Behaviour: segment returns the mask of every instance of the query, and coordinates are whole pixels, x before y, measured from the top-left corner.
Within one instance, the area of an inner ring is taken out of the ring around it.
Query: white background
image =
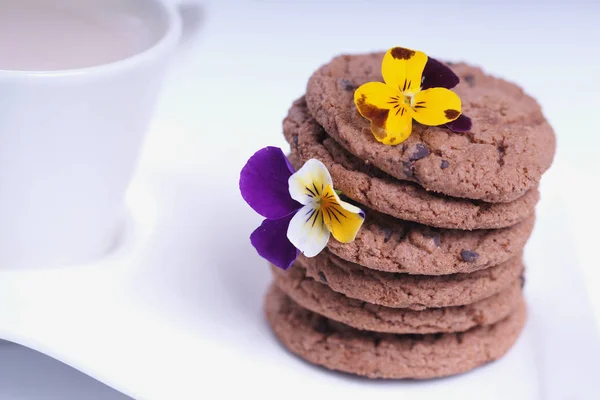
[[[594,355],[599,345],[595,328],[600,320],[600,264],[597,259],[599,217],[598,213],[600,88],[598,50],[600,6],[597,2],[519,1],[382,1],[375,0],[237,1],[203,2],[204,24],[199,37],[186,45],[174,63],[141,164],[131,205],[141,208],[141,220],[156,219],[146,243],[152,246],[129,272],[127,264],[116,264],[111,272],[94,280],[96,286],[126,277],[130,306],[111,300],[73,305],[68,285],[55,274],[43,276],[36,285],[15,280],[15,290],[30,290],[47,295],[48,311],[30,300],[27,311],[45,310],[56,324],[39,324],[38,336],[28,336],[25,341],[138,398],[202,398],[201,394],[218,386],[224,394],[246,389],[262,390],[266,396],[325,393],[361,396],[428,398],[435,396],[458,398],[595,399],[598,392],[597,369],[585,352]],[[537,228],[527,251],[529,300],[532,311],[527,332],[505,360],[462,377],[422,384],[379,385],[344,379],[304,365],[281,351],[262,320],[261,297],[269,280],[267,268],[251,249],[246,237],[261,220],[238,198],[236,177],[247,157],[264,145],[286,146],[281,135],[281,121],[293,99],[301,95],[312,71],[335,54],[385,49],[395,45],[417,48],[441,59],[466,60],[516,82],[538,99],[557,134],[559,148],[555,164],[544,180]],[[84,321],[77,324],[51,307],[53,303],[68,308]],[[111,330],[105,310],[118,316],[123,325]],[[62,285],[63,295],[47,290],[41,283]],[[74,291],[81,299],[88,291]],[[69,332],[58,328],[71,324]],[[33,384],[25,376],[23,385]]]

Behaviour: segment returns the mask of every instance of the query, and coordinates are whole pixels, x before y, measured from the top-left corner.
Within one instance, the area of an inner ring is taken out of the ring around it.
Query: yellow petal
[[[373,115],[371,108],[376,107],[383,110],[390,110],[397,101],[403,102],[404,98],[400,92],[395,90],[382,82],[370,82],[360,86],[354,93],[354,100],[359,112],[366,118],[371,119]]]
[[[403,104],[396,108],[391,110],[385,128],[386,137],[379,141],[388,145],[396,145],[405,141],[410,135],[412,131],[412,110],[407,104]]]
[[[417,93],[412,99],[412,115],[415,120],[424,125],[435,126],[445,124],[457,119],[461,113],[461,101],[458,95],[448,89],[442,88],[432,88]]]
[[[394,47],[385,54],[382,64],[382,75],[386,84],[408,95],[413,95],[420,90],[422,81],[422,74],[428,59],[428,57],[425,53],[400,47]]]
[[[361,86],[355,91],[354,98],[357,109],[361,115],[371,121],[371,130],[377,140],[382,143],[390,145],[395,145],[400,143],[405,140],[410,135],[412,127],[411,109],[404,102],[404,96],[399,92],[380,82],[370,82]]]
[[[335,239],[342,243],[347,243],[352,242],[355,238],[364,221],[365,215],[363,211],[356,207],[348,203],[341,201],[331,185],[325,188],[321,200],[320,207],[324,220],[325,224]]]

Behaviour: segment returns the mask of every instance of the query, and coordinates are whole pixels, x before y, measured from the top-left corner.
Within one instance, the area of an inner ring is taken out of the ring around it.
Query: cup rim
[[[156,58],[159,55],[167,51],[172,47],[173,43],[180,39],[182,28],[182,24],[180,16],[175,6],[164,0],[145,0],[153,2],[166,16],[167,27],[162,37],[148,48],[122,59],[102,64],[87,67],[56,70],[5,70],[0,68],[0,79],[7,78],[49,78],[90,75],[109,74],[119,70],[131,68],[147,60]]]

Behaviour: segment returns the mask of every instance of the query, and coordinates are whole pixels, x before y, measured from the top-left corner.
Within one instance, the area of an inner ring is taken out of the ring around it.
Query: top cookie
[[[538,184],[542,174],[550,167],[555,151],[555,137],[552,129],[545,119],[537,102],[512,83],[484,74],[481,69],[464,64],[455,64],[450,67],[461,79],[461,83],[453,89],[462,99],[462,112],[473,120],[472,131],[465,133],[455,133],[444,127],[427,127],[414,122],[411,136],[400,145],[390,146],[377,142],[370,130],[370,123],[357,112],[353,99],[354,90],[363,83],[382,80],[381,73],[382,52],[363,55],[337,57],[317,71],[309,80],[306,97],[310,112],[332,137],[350,152],[396,178],[415,182],[429,190],[453,196],[492,202],[511,202]]]

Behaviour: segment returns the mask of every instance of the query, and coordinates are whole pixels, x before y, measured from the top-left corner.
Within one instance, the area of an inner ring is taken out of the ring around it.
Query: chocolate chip
[[[463,332],[459,332],[457,333],[456,334],[456,338],[458,343],[461,344],[463,343],[463,338],[464,334]]]
[[[362,305],[362,307],[366,310],[370,312],[375,313],[379,312],[381,307],[378,305],[373,304],[371,303],[363,302]]]
[[[467,262],[471,262],[476,261],[479,255],[475,252],[470,250],[462,250],[461,253],[461,257],[463,261]]]
[[[353,91],[357,88],[356,87],[350,80],[343,78],[339,80],[339,84],[342,89],[346,91]]]
[[[382,230],[384,233],[384,243],[387,243],[390,239],[393,233],[393,231],[391,228],[385,227],[386,228],[382,228]]]
[[[520,276],[521,288],[523,288],[525,286],[526,280],[524,276],[522,275]]]
[[[449,167],[449,162],[446,160],[442,160],[441,163],[440,167],[441,169],[445,169]]]
[[[465,81],[466,81],[470,88],[475,86],[475,76],[471,74],[468,74],[463,77]]]
[[[472,317],[474,322],[475,322],[479,325],[484,325],[486,321],[486,319],[484,313],[481,311],[477,311],[473,317]]]
[[[292,138],[294,144],[297,149],[298,146],[298,135],[294,135]]]
[[[424,233],[423,235],[425,238],[432,239],[436,247],[440,247],[441,243],[441,239],[439,234],[435,232],[426,232],[428,233]]]
[[[318,332],[323,334],[327,334],[330,331],[328,323],[326,318],[322,317],[319,317],[314,320],[312,325],[314,330]]]
[[[406,161],[402,163],[403,165],[403,171],[406,176],[410,178],[413,177],[414,177],[414,163],[412,162],[406,162]]]
[[[328,281],[325,274],[321,271],[319,271],[318,275],[321,282],[326,285],[328,284]]]
[[[408,160],[412,161],[416,161],[421,159],[430,155],[430,151],[428,147],[424,144],[420,143],[416,143],[415,150]]]
[[[498,159],[498,163],[500,166],[504,166],[505,164],[505,159],[507,146],[504,145],[503,141],[501,141],[498,145],[497,143]]]

